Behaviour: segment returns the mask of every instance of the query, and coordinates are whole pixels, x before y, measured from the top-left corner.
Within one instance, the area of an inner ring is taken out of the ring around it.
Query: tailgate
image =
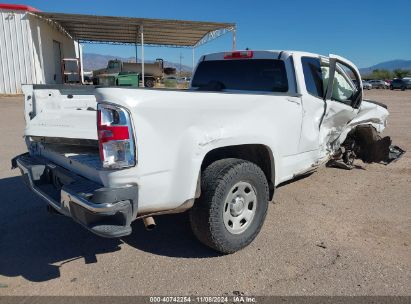
[[[94,86],[42,85],[23,85],[23,91],[25,94],[25,115],[26,123],[25,136],[53,137],[60,138],[86,139],[97,140],[96,117],[96,100],[94,94]]]

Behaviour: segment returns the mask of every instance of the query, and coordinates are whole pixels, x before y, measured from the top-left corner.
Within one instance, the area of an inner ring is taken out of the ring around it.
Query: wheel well
[[[218,160],[228,158],[236,158],[246,160],[251,162],[255,164],[261,168],[265,175],[267,179],[270,193],[269,194],[270,200],[272,199],[274,192],[275,177],[275,173],[274,160],[272,152],[267,146],[260,144],[247,144],[243,145],[239,145],[229,146],[217,148],[208,152],[204,158],[201,167],[201,171],[205,170],[210,164]]]

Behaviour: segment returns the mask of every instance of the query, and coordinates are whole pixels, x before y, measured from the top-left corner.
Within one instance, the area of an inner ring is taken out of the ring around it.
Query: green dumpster
[[[107,86],[115,86],[116,84],[117,75],[113,74],[103,74],[98,76],[98,85]]]
[[[139,86],[140,75],[138,73],[134,73],[120,72],[121,73],[109,74],[102,74],[98,76],[98,84],[104,86]]]
[[[141,76],[137,73],[119,73],[116,80],[116,85],[121,86],[138,86],[139,84],[139,76]]]

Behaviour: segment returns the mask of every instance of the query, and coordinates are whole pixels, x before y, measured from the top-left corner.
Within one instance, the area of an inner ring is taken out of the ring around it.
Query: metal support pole
[[[195,47],[193,47],[192,50],[192,74],[194,74],[195,62]]]
[[[144,53],[144,30],[143,26],[140,26],[141,44],[142,68],[142,87],[145,87],[145,71],[144,66],[145,62]]]
[[[137,34],[135,46],[136,48],[136,64],[138,61],[138,34]]]
[[[236,29],[235,27],[232,31],[233,35],[232,39],[233,37],[232,46],[233,50],[237,49],[236,48]]]
[[[80,43],[78,39],[77,40],[78,57],[79,59],[79,82],[82,84],[84,84],[84,79],[83,64],[82,51]]]

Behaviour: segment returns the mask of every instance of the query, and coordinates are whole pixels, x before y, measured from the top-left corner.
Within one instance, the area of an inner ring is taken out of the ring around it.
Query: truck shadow
[[[210,249],[199,242],[193,234],[189,223],[188,212],[179,214],[161,215],[155,218],[157,227],[150,231],[146,231],[141,220],[135,222],[132,224],[133,232],[132,234],[121,239],[127,244],[140,250],[163,256],[189,258],[197,258],[216,257],[220,255],[217,252]]]
[[[290,180],[283,182],[278,185],[277,184],[277,188],[279,188],[290,184],[304,179],[310,177],[315,172],[310,172],[308,173],[307,173],[297,176]]]
[[[95,236],[67,217],[58,215],[51,215],[46,212],[45,203],[35,196],[24,184],[20,177],[11,177],[0,179],[0,192],[2,196],[0,200],[0,276],[12,277],[21,276],[30,281],[37,282],[46,281],[60,277],[60,267],[64,264],[77,259],[84,259],[85,264],[96,263],[98,254],[113,253],[121,249],[120,245],[124,243],[146,252],[161,255],[186,258],[215,256],[215,253],[199,243],[191,233],[186,215],[166,216],[158,219],[158,229],[146,233],[143,224],[139,221],[133,224],[133,234],[122,239],[107,239]]]

